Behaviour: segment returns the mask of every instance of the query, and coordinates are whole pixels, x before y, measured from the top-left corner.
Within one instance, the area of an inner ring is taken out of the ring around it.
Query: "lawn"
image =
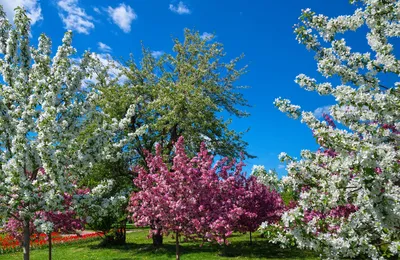
[[[94,241],[77,243],[69,245],[59,245],[53,248],[53,260],[69,260],[73,259],[80,260],[96,260],[94,259],[109,260],[158,259],[175,259],[175,246],[174,241],[170,238],[165,238],[163,247],[159,249],[154,249],[151,244],[151,240],[147,239],[148,230],[135,230],[127,235],[127,245],[123,246],[104,248],[98,246],[100,240]],[[182,243],[181,251],[183,260],[188,259],[200,259],[204,260],[219,259],[318,259],[315,255],[310,252],[303,251],[296,249],[281,249],[276,245],[268,243],[257,235],[253,236],[253,245],[250,245],[248,235],[235,234],[230,240],[231,242],[227,249],[228,255],[224,257],[219,256],[221,250],[221,246],[208,244],[200,247],[198,243]],[[39,249],[31,251],[31,260],[44,260],[48,258],[48,249]],[[0,260],[22,259],[22,253],[13,253],[9,254],[0,255]]]

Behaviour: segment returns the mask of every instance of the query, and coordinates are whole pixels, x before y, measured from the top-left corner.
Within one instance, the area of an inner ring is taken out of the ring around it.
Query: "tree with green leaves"
[[[206,142],[215,155],[238,157],[242,151],[246,156],[252,157],[246,150],[247,143],[242,139],[243,133],[228,128],[232,118],[226,119],[222,117],[221,112],[227,112],[230,116],[245,117],[250,114],[240,108],[249,106],[239,90],[247,87],[235,85],[239,78],[246,72],[246,67],[237,69],[237,65],[242,56],[227,62],[223,61],[225,56],[222,44],[214,42],[213,38],[202,39],[198,32],[185,30],[183,43],[175,38],[172,54],[165,54],[158,59],[154,58],[148,49],[143,48],[143,57],[138,64],[132,57],[124,66],[120,66],[123,75],[126,79],[124,84],[105,84],[101,106],[104,111],[117,118],[124,116],[131,105],[135,104],[135,115],[131,117],[130,131],[134,131],[142,126],[147,125],[146,133],[129,145],[129,149],[134,150],[137,157],[133,159],[135,163],[145,164],[144,150],[153,151],[155,143],[159,143],[169,158],[172,153],[173,145],[177,140],[179,136],[184,136],[187,141],[187,148],[189,152],[194,153],[201,142]]]
[[[122,152],[131,159],[133,165],[139,164],[146,167],[146,151],[154,152],[155,144],[159,144],[167,161],[172,159],[174,145],[180,135],[186,139],[186,148],[189,155],[194,155],[201,142],[205,142],[213,154],[233,158],[237,157],[242,153],[247,157],[254,157],[246,151],[247,144],[242,138],[244,132],[238,132],[229,128],[232,117],[245,117],[249,115],[243,108],[249,106],[240,90],[247,87],[237,85],[238,78],[246,72],[246,66],[242,68],[237,68],[242,56],[233,59],[225,63],[225,54],[222,44],[214,41],[213,36],[203,40],[199,33],[186,29],[184,33],[184,41],[175,39],[172,53],[163,55],[158,59],[154,57],[149,49],[142,47],[142,59],[137,63],[133,57],[122,65],[113,63],[114,70],[120,71],[119,77],[111,79],[108,72],[97,78],[105,86],[101,90],[103,94],[99,105],[104,112],[116,118],[122,118],[131,107],[135,105],[135,112],[129,123],[129,129],[120,132],[121,136],[129,135],[146,126],[145,134],[135,137],[134,141],[124,147]],[[229,114],[229,119],[223,118],[222,113]]]
[[[95,230],[100,231],[104,234],[104,238],[101,244],[106,246],[112,244],[126,244],[126,233],[127,213],[126,208],[128,204],[129,195],[134,189],[132,179],[134,175],[130,168],[129,162],[125,159],[121,158],[117,160],[103,160],[94,164],[87,177],[81,179],[79,186],[86,188],[87,194],[80,202],[80,207],[79,211],[80,215],[86,218],[88,228]]]

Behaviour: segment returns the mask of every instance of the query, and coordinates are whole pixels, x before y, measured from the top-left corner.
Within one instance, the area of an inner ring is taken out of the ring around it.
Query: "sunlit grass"
[[[99,241],[94,241],[77,243],[70,245],[60,245],[53,248],[53,260],[90,260],[94,259],[115,260],[148,259],[175,259],[175,246],[174,241],[170,238],[164,238],[164,247],[157,249],[153,248],[151,240],[147,239],[148,230],[135,230],[127,235],[127,244],[123,246],[103,247],[99,247]],[[316,255],[310,252],[294,249],[283,249],[276,245],[268,243],[266,240],[257,235],[253,235],[253,242],[250,246],[248,235],[236,234],[230,238],[231,243],[226,250],[226,256],[220,256],[223,251],[221,246],[208,244],[200,246],[200,243],[186,242],[181,244],[181,259],[200,259],[204,260],[213,259],[312,259],[317,259]],[[48,259],[48,249],[39,249],[31,251],[31,260],[37,260]],[[22,253],[14,253],[10,254],[0,255],[0,260],[22,259]]]

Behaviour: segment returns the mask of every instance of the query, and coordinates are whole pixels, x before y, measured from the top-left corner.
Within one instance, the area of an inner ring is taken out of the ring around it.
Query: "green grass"
[[[174,241],[170,238],[164,238],[164,247],[155,250],[151,244],[151,240],[147,239],[148,230],[137,230],[134,232],[127,234],[127,244],[124,246],[119,246],[104,248],[98,246],[100,240],[94,241],[77,243],[70,245],[58,245],[53,248],[53,260],[94,260],[98,259],[105,260],[122,260],[145,259],[153,259],[158,260],[175,258],[175,246]],[[207,244],[201,247],[196,243],[181,243],[181,259],[199,259],[203,260],[222,259],[317,259],[316,255],[310,252],[294,249],[282,249],[276,245],[268,243],[257,235],[253,235],[253,245],[249,245],[249,239],[248,235],[236,234],[230,238],[231,243],[227,248],[227,256],[221,257],[222,248],[220,246]],[[48,249],[40,249],[31,251],[31,260],[43,260],[48,259]],[[9,254],[0,255],[0,260],[22,259],[22,253],[13,253]]]

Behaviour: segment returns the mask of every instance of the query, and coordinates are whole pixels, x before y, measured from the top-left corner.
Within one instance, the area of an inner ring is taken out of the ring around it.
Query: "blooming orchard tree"
[[[143,167],[137,167],[138,176],[134,181],[135,185],[142,190],[132,194],[128,209],[135,224],[139,226],[152,226],[154,230],[159,230],[166,234],[173,233],[176,240],[176,255],[179,260],[179,237],[183,236],[189,239],[215,240],[221,243],[227,243],[227,238],[235,231],[254,231],[262,222],[276,218],[281,204],[279,195],[260,183],[253,176],[248,180],[242,172],[243,163],[236,164],[234,160],[227,164],[227,159],[223,159],[212,166],[213,158],[203,144],[198,155],[190,159],[185,152],[184,140],[181,136],[175,146],[175,154],[171,168],[164,162],[160,146],[157,147],[157,152],[155,156],[148,154],[147,159],[148,170]]]
[[[126,127],[129,122],[126,118],[118,120],[103,120],[107,116],[94,105],[100,93],[94,84],[87,84],[84,78],[90,78],[94,71],[101,69],[99,61],[87,51],[75,64],[71,56],[76,50],[71,46],[72,32],[67,32],[54,57],[50,58],[51,42],[47,36],[41,34],[37,48],[29,47],[30,29],[29,21],[24,10],[17,7],[13,27],[7,20],[4,12],[0,7],[0,53],[0,71],[2,78],[0,89],[0,178],[3,182],[0,186],[0,216],[4,222],[11,217],[22,223],[24,259],[29,259],[29,245],[31,224],[40,211],[48,212],[63,211],[64,194],[75,189],[76,178],[85,173],[95,159],[100,156],[106,156],[108,145],[123,146],[135,136],[135,132],[125,139],[110,143],[116,130]],[[48,230],[53,224],[43,216],[42,221],[37,220],[33,222]],[[81,135],[90,131],[93,134],[82,143]],[[131,118],[134,110],[133,105],[126,117]]]
[[[250,232],[250,242],[252,242],[251,234],[258,229],[263,222],[267,222],[271,224],[279,221],[282,212],[284,208],[284,204],[278,192],[267,186],[259,182],[256,177],[252,176],[248,178],[243,178],[242,186],[243,192],[242,196],[237,196],[238,203],[243,209],[245,213],[240,216],[237,223],[237,227],[235,230],[243,232]],[[238,189],[237,185],[235,189]]]
[[[118,228],[115,236],[109,233],[115,226],[117,224],[122,221],[126,223],[127,215],[127,207],[130,193],[132,188],[119,189],[118,192],[115,192],[116,184],[114,180],[110,179],[111,180],[104,181],[92,189],[88,189],[85,193],[80,196],[79,195],[75,197],[78,208],[77,210],[80,216],[85,218],[87,224],[91,229],[103,231],[105,238],[104,243],[113,242],[120,242],[125,243],[125,233],[121,234],[118,233]]]
[[[40,211],[36,212],[34,217],[29,223],[31,237],[39,237],[40,233],[46,234],[49,246],[49,260],[53,259],[52,258],[52,232],[71,233],[75,233],[80,230],[83,230],[85,222],[82,218],[78,217],[76,212],[74,209],[75,205],[73,205],[73,197],[69,194],[64,194],[63,206],[63,210],[54,211],[50,212]],[[23,242],[23,234],[20,233],[23,228],[23,222],[15,218],[11,217],[7,222],[5,229],[10,234],[22,244]],[[78,189],[78,194],[80,191]]]
[[[207,178],[205,187],[201,196],[203,200],[203,209],[199,212],[200,216],[199,219],[203,218],[208,225],[205,225],[201,231],[202,237],[208,240],[215,240],[221,244],[228,244],[227,238],[235,231],[244,232],[242,233],[250,232],[250,242],[252,242],[251,233],[255,231],[263,222],[274,223],[279,219],[283,208],[283,203],[279,194],[271,188],[261,183],[253,176],[247,178],[245,173],[241,170],[244,165],[242,162],[237,164],[233,161],[226,165],[226,158],[216,163],[211,171],[212,175]]]
[[[200,191],[202,187],[201,182],[203,172],[200,169],[205,166],[204,162],[197,168],[195,167],[196,159],[190,160],[185,153],[183,139],[182,136],[175,146],[175,154],[171,171],[163,161],[161,147],[157,146],[157,150],[155,157],[148,153],[147,160],[149,167],[149,171],[142,167],[138,167],[138,176],[134,181],[135,185],[142,191],[137,192],[132,195],[128,209],[132,216],[134,223],[139,226],[151,226],[153,230],[157,230],[166,235],[174,233],[176,241],[176,257],[178,260],[180,256],[179,249],[179,236],[185,236],[191,239],[196,233],[196,225],[200,225],[197,220],[199,208],[199,199]]]
[[[296,78],[296,82],[307,90],[316,91],[321,95],[333,95],[338,103],[330,108],[332,119],[327,116],[325,122],[318,121],[311,112],[300,112],[300,107],[293,105],[288,100],[277,99],[274,104],[282,111],[295,118],[299,118],[311,128],[315,137],[321,148],[316,152],[305,150],[301,153],[302,159],[298,161],[283,153],[280,158],[287,162],[288,177],[284,182],[300,194],[297,206],[286,212],[282,218],[283,226],[286,236],[280,234],[276,240],[285,243],[294,238],[299,248],[307,248],[319,251],[329,258],[360,257],[379,259],[399,254],[400,244],[400,94],[399,83],[390,84],[390,74],[400,75],[400,62],[395,56],[391,38],[400,36],[399,17],[400,1],[388,1],[364,0],[350,2],[359,4],[359,8],[351,15],[329,18],[323,15],[318,15],[308,9],[304,10],[295,31],[299,42],[315,52],[318,63],[318,71],[325,77],[337,76],[342,80],[341,85],[334,87],[330,82],[320,83],[302,74]],[[354,51],[337,35],[352,30],[354,31],[364,26],[368,29],[367,40],[372,52],[361,53]],[[341,129],[335,126],[335,120],[345,127]]]
[[[92,229],[101,231],[106,235],[102,243],[123,244],[126,242],[126,233],[127,213],[126,209],[130,194],[134,188],[132,181],[133,175],[128,163],[129,153],[123,154],[121,159],[115,160],[102,160],[94,165],[86,177],[81,179],[79,183],[80,187],[87,187],[88,193],[80,197],[76,196],[80,216],[84,216],[89,221],[88,226]],[[113,155],[118,154],[118,151],[114,151]]]
[[[128,156],[132,165],[140,164],[147,168],[145,150],[154,152],[155,144],[160,144],[163,154],[168,156],[171,164],[174,146],[180,136],[184,136],[186,141],[186,152],[193,157],[197,152],[201,142],[205,142],[215,155],[234,158],[242,152],[248,157],[254,157],[247,153],[247,144],[242,137],[244,132],[238,132],[229,128],[232,117],[245,117],[249,115],[243,108],[249,106],[240,90],[247,87],[238,85],[238,80],[246,71],[246,67],[238,67],[242,57],[237,57],[228,61],[222,45],[211,36],[205,39],[198,32],[184,29],[184,40],[175,39],[170,54],[165,54],[157,58],[153,57],[151,50],[147,48],[143,48],[140,62],[132,59],[123,65],[113,62],[112,68],[120,78],[117,84],[109,84],[101,89],[103,95],[98,104],[101,109],[116,118],[123,117],[132,104],[136,104],[135,113],[131,118],[129,129],[120,133],[122,137],[135,132],[145,124],[148,131],[125,146],[123,153]],[[162,244],[162,236],[156,231],[153,236],[153,245],[157,246]],[[217,116],[223,111],[229,113],[229,118]]]
[[[54,231],[56,232],[69,233],[84,229],[84,220],[78,217],[76,213],[73,209],[72,202],[72,196],[68,194],[65,194],[63,203],[65,208],[61,211],[47,212],[43,211],[39,211],[35,213],[34,219],[31,220],[30,227],[31,231],[30,232],[31,235],[42,233],[49,235]],[[11,217],[6,223],[5,230],[22,243],[23,241],[23,237],[21,231],[23,228],[23,223],[15,218]]]

